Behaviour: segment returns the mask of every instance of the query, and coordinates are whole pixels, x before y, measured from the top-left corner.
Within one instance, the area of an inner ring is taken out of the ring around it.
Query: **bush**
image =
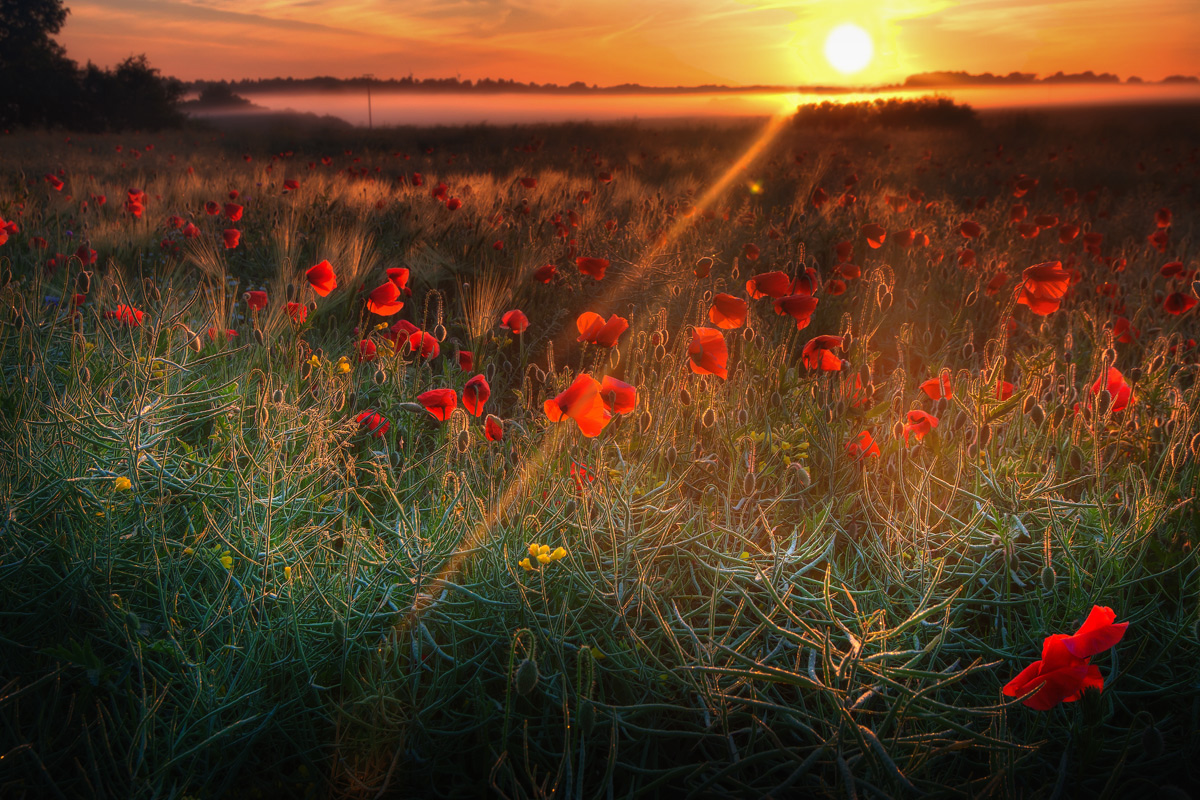
[[[817,127],[840,130],[852,127],[925,128],[962,128],[978,123],[977,113],[970,105],[957,103],[948,97],[922,97],[914,99],[881,99],[852,103],[825,101],[819,104],[800,106],[795,116],[795,124],[807,127]]]

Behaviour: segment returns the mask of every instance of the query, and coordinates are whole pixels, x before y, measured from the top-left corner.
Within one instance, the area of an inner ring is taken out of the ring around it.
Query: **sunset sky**
[[[143,51],[162,72],[187,79],[375,74],[379,77],[489,77],[542,82],[677,84],[780,84],[847,83],[847,79],[832,69],[821,51],[826,35],[839,24],[853,23],[868,31],[875,42],[875,59],[853,82],[861,84],[893,82],[915,72],[940,70],[1049,72],[1095,70],[1154,80],[1173,74],[1200,74],[1200,1],[1191,0],[873,0],[497,0],[71,0],[71,13],[59,39],[73,59],[107,65]]]

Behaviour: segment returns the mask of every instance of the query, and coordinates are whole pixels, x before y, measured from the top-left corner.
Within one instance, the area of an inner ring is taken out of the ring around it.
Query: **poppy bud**
[[[1096,403],[1099,413],[1107,413],[1112,404],[1112,394],[1106,389],[1098,394]]]
[[[337,616],[333,616],[332,632],[332,636],[335,642],[340,643],[344,641],[346,637],[346,630],[344,622]]]
[[[979,428],[978,443],[981,448],[986,447],[990,441],[991,435],[991,429],[989,425],[985,424]]]
[[[904,426],[903,421],[897,420],[892,429],[892,434],[894,438],[899,439],[903,436],[903,432]]]
[[[273,393],[272,398],[272,402],[276,404],[281,404],[284,400],[284,391],[281,389],[276,389]]]
[[[470,438],[468,430],[461,430],[458,435],[456,444],[460,454],[464,454],[468,451],[470,443]]]
[[[8,269],[4,269],[0,274],[0,290],[2,290],[8,286],[12,278],[12,272]]]
[[[879,305],[881,311],[888,311],[892,305],[893,299],[892,291],[885,291],[877,293],[878,306]],[[914,312],[916,309],[916,305],[914,301],[910,299],[908,301]]]
[[[1077,472],[1081,470],[1083,465],[1083,458],[1081,452],[1076,448],[1072,448],[1068,455],[1068,467],[1073,471]]]
[[[699,418],[694,418],[692,425],[692,432],[694,437],[699,437],[703,434],[704,428],[702,420]]]
[[[312,369],[311,362],[306,361],[301,364],[300,375],[301,380],[306,380],[310,377]],[[198,346],[192,348],[199,352],[199,346],[200,341],[198,337],[192,341]]]
[[[534,660],[527,658],[521,661],[515,674],[514,687],[517,693],[524,697],[529,695],[536,689],[539,679],[538,667]]]
[[[77,275],[76,284],[77,293],[86,294],[90,291],[90,283],[91,273],[87,272],[81,272]]]
[[[1040,578],[1043,589],[1048,593],[1054,591],[1056,579],[1056,573],[1050,566],[1046,566],[1041,570]]]
[[[577,507],[576,503],[574,499],[567,502],[563,508],[563,512],[564,516],[569,516],[575,513]]]
[[[800,490],[806,490],[811,484],[811,476],[805,467],[798,462],[793,462],[788,468],[789,473]]]
[[[680,404],[684,406],[691,406],[692,398],[690,393],[686,387],[680,389],[679,396]]]
[[[1036,403],[1035,397],[1032,394],[1026,397],[1022,405],[1022,413],[1027,415],[1031,413]]]
[[[1139,367],[1135,367],[1130,370],[1129,378],[1131,383],[1137,383],[1142,376],[1142,369]]]
[[[655,360],[660,362],[665,359],[666,355],[665,347],[661,343],[655,347],[654,356]]]
[[[293,302],[295,299],[295,286],[292,284],[288,284],[286,287],[286,298],[288,302]]]
[[[771,408],[776,409],[780,408],[782,405],[782,395],[777,391],[773,391],[769,399],[769,404]]]
[[[353,407],[356,403],[357,397],[356,391],[352,390],[345,395],[346,402]]]
[[[373,382],[377,385],[381,385],[387,381],[387,374],[385,370],[380,368],[373,373]]]
[[[312,300],[308,305],[309,312],[315,312],[317,308],[316,300]]]
[[[90,376],[90,371],[87,367],[83,367],[80,373],[80,377],[82,382],[86,383],[90,382],[91,374]]]
[[[974,346],[972,342],[968,342],[963,346],[962,353],[964,358],[969,359],[973,356],[974,350]]]
[[[261,346],[265,346],[265,338],[260,328],[254,328],[253,331],[256,342]]]
[[[539,366],[535,364],[533,373],[535,380],[539,383],[544,383],[546,379],[546,372]]]
[[[749,472],[744,476],[743,485],[743,494],[746,496],[750,496],[754,494],[756,486],[756,482],[754,473]]]
[[[745,426],[748,422],[749,417],[748,412],[745,408],[739,408],[737,414],[737,421],[739,426]]]
[[[336,392],[332,399],[332,409],[339,412],[346,404],[346,394],[342,392]],[[349,394],[353,395],[353,391]]]
[[[668,469],[673,468],[677,460],[678,456],[676,448],[673,445],[668,447],[664,454],[664,459],[668,468]]]
[[[1063,359],[1065,363],[1070,364],[1073,358],[1072,350],[1066,349],[1063,354]]]
[[[1036,425],[1040,426],[1045,418],[1044,411],[1040,405],[1034,404],[1029,413],[1030,420]]]
[[[716,412],[712,407],[708,407],[704,413],[701,420],[703,427],[708,428],[712,427],[716,421]]]
[[[653,416],[648,409],[641,414],[639,424],[640,431],[644,434],[649,433],[653,423]]]

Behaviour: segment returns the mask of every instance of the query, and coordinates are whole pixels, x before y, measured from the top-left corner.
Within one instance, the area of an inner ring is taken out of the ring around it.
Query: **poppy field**
[[[0,143],[0,795],[16,797],[831,797],[1188,797],[1200,780],[1200,592],[1198,565],[1200,155],[1192,116],[1162,123],[998,115],[967,126],[911,131],[864,124],[834,132],[792,119],[658,128],[629,124],[340,132],[210,131],[112,135],[6,134]]]

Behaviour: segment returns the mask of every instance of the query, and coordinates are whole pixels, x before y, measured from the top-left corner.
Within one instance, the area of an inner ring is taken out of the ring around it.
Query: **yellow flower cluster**
[[[539,545],[533,542],[528,549],[529,555],[518,563],[526,570],[531,571],[561,559],[567,555],[567,551],[561,546],[552,551],[548,545]]]
[[[131,490],[132,486],[131,480],[125,476],[119,476],[114,481],[114,488],[119,491],[127,491]]]

